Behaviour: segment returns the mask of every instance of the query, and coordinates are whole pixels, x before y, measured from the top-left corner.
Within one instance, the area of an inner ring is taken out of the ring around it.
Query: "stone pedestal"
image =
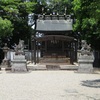
[[[11,66],[12,64],[11,68],[12,72],[27,72],[28,71],[27,68],[27,63],[25,62],[27,62],[25,58],[25,55],[14,55],[13,60],[11,62]]]
[[[93,66],[94,56],[92,55],[80,55],[78,59],[79,67],[78,68],[78,72],[81,73],[93,73]]]

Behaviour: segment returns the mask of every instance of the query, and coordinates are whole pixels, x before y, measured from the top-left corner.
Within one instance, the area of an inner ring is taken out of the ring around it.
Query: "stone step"
[[[56,64],[47,63],[43,65],[39,64],[33,65],[35,64],[30,64],[26,67],[30,70],[77,70],[78,68],[78,66],[76,65],[68,65],[64,64],[64,65],[60,63],[61,64],[58,64],[54,63]]]
[[[70,63],[70,58],[40,58],[39,63]]]

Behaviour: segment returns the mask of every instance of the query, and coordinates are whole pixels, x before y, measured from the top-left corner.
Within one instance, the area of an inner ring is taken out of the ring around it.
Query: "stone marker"
[[[79,67],[78,68],[78,72],[83,73],[93,73],[93,66],[94,56],[92,51],[91,50],[90,44],[88,45],[86,41],[87,40],[82,40],[82,48],[79,52],[80,54],[78,58]]]

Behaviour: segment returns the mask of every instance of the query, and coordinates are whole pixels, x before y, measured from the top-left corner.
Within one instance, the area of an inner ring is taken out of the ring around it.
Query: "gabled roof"
[[[46,16],[45,14],[44,18],[41,18],[37,20],[36,29],[36,31],[41,32],[52,31],[50,32],[54,31],[52,32],[57,31],[55,32],[59,31],[61,32],[65,31],[63,32],[67,31],[71,31],[72,29],[72,24],[73,22],[71,18],[70,17],[66,17],[66,19],[63,15],[63,17],[59,16],[56,15],[56,16],[51,15],[53,16]]]

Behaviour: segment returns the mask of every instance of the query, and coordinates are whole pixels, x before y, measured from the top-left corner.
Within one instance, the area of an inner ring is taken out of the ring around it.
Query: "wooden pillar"
[[[42,57],[41,53],[42,55],[42,42],[40,42],[41,46],[40,44],[40,57]]]
[[[38,42],[37,43],[37,61],[35,62],[39,63],[39,53]]]
[[[76,43],[72,42],[72,61],[76,60],[75,59],[75,44]]]
[[[70,59],[70,63],[71,61],[71,43],[69,43],[69,46],[68,55]]]
[[[72,41],[72,65],[74,61],[74,43]]]
[[[72,64],[72,43],[70,43],[70,61]]]
[[[34,64],[36,64],[36,40],[34,40]]]
[[[78,47],[77,42],[75,42],[75,60],[77,63],[77,51]]]
[[[64,41],[62,41],[62,52],[64,52]]]
[[[34,58],[33,57],[34,54],[33,53],[34,46],[33,48],[34,43],[35,42],[31,40],[31,60],[33,63]]]
[[[34,64],[36,64],[36,38],[35,40],[36,36],[36,29],[37,23],[36,24],[37,19],[37,16],[35,14],[34,18],[35,16],[34,25],[35,23],[34,34]]]
[[[73,65],[73,42],[71,42],[71,50],[70,55],[71,59],[70,60]]]
[[[47,41],[45,41],[45,50],[47,53]]]
[[[43,42],[41,42],[41,57],[43,57]]]

